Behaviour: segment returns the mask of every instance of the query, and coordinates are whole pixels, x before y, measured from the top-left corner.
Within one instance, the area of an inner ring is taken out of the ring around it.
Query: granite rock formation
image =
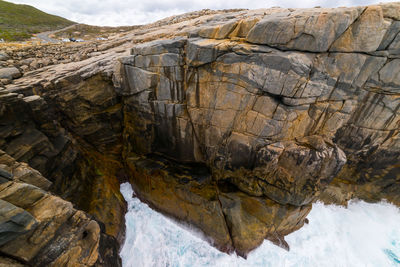
[[[235,252],[244,257],[266,239],[289,250],[284,236],[302,227],[314,201],[345,205],[353,197],[375,202],[384,199],[400,206],[400,77],[400,3],[388,3],[368,7],[296,9],[277,8],[253,10],[201,11],[174,17],[140,27],[125,35],[112,38],[75,62],[45,66],[25,73],[1,90],[0,129],[0,148],[16,159],[41,172],[52,184],[31,177],[21,181],[41,188],[43,182],[49,190],[72,202],[100,223],[105,242],[99,248],[116,247],[114,240],[123,241],[123,217],[125,205],[118,189],[119,181],[130,180],[139,198],[168,216],[196,227],[203,232],[211,243],[222,251]],[[26,208],[10,203],[16,207],[13,212],[25,221],[15,234],[19,236],[36,224],[37,218],[25,213]],[[13,244],[18,238],[6,235],[3,239]],[[82,245],[73,240],[66,251]],[[113,257],[103,260],[104,265],[111,264]],[[18,55],[8,50],[7,55]]]
[[[25,163],[18,162],[6,153],[0,150],[0,208],[1,212],[0,239],[0,264],[7,266],[92,266],[96,264],[100,266],[109,257],[117,257],[117,248],[108,255],[99,253],[99,245],[107,242],[107,237],[101,230],[99,224],[84,212],[74,209],[72,203],[66,201],[47,192],[52,183],[41,175],[42,174]]]

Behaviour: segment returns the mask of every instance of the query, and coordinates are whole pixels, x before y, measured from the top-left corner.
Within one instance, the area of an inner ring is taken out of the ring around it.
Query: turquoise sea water
[[[289,252],[274,245],[266,240],[262,245],[251,253],[246,260],[235,255],[228,255],[220,252],[203,240],[201,235],[194,230],[178,224],[151,209],[145,204],[132,197],[132,187],[127,183],[123,183],[120,190],[128,203],[128,211],[126,215],[126,240],[120,253],[124,267],[168,266],[172,267],[223,266],[231,267],[262,266],[280,267],[299,266],[325,266],[329,267],[366,266],[400,266],[400,210],[396,207],[387,203],[370,204],[360,201],[352,201],[347,208],[331,205],[327,206],[320,203],[314,204],[311,212],[308,216],[309,224],[285,238],[291,247]]]

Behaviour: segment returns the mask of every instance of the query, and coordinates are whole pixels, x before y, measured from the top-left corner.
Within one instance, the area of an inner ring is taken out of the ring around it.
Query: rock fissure
[[[224,211],[223,208],[223,206],[220,199],[220,195],[218,187],[218,185],[215,185],[217,197],[219,205],[219,207],[223,215],[226,228],[228,231],[230,241],[232,245],[232,247],[228,248],[227,251],[229,253],[233,251],[234,251],[235,246],[233,237],[232,236],[232,231],[230,226],[228,223],[227,216]]]
[[[330,44],[328,49],[326,50],[330,52],[332,51],[332,49],[331,49],[335,42],[337,40],[351,28],[353,24],[354,25],[357,22],[362,15],[367,9],[367,7],[364,7],[362,11],[359,14],[347,27],[339,36],[337,36],[335,40]]]
[[[234,252],[243,257],[267,239],[288,249],[284,236],[302,227],[315,200],[345,205],[352,197],[373,201],[386,199],[399,206],[400,107],[398,71],[400,64],[394,49],[400,24],[384,21],[386,17],[400,18],[400,5],[393,3],[364,7],[325,9],[278,9],[219,12],[180,18],[176,22],[146,25],[102,44],[101,54],[82,56],[81,60],[64,64],[56,64],[24,73],[0,90],[0,150],[0,197],[15,213],[31,218],[6,246],[0,247],[0,263],[20,259],[33,266],[60,265],[71,262],[89,266],[119,266],[118,245],[123,242],[125,203],[119,191],[120,182],[129,180],[139,198],[167,216],[196,227],[208,237],[213,245],[225,252]],[[48,193],[48,189],[74,203],[83,212],[73,208],[71,203]],[[21,191],[26,195],[25,202],[16,202]],[[19,249],[22,242],[28,244],[24,253]],[[42,211],[47,206],[53,213],[47,214]],[[40,248],[33,248],[32,241],[41,244]],[[375,40],[369,35],[372,30],[377,33]],[[6,172],[14,175],[11,182]]]
[[[12,260],[6,263],[13,264],[20,264],[24,266],[25,265],[29,266],[29,263],[25,261],[21,258],[17,257],[13,255],[2,252],[0,252],[0,256],[2,257],[11,259]]]

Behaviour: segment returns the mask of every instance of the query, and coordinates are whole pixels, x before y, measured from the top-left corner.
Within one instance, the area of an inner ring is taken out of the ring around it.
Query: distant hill
[[[60,29],[76,23],[64,18],[46,13],[28,5],[15,4],[0,0],[0,39],[4,39],[6,41],[18,41],[30,38],[35,33]]]
[[[60,39],[73,37],[77,39],[91,40],[100,37],[104,37],[106,38],[111,35],[117,33],[121,33],[136,29],[141,26],[121,26],[117,27],[101,26],[97,26],[82,24],[76,24],[71,27],[66,28],[53,34],[51,37],[54,38]]]

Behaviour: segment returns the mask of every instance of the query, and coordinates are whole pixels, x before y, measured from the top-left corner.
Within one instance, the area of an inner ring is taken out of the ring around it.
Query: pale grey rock
[[[10,80],[18,78],[22,76],[22,75],[18,69],[14,67],[11,67],[7,68],[0,68],[0,79],[8,79]]]
[[[223,41],[214,40],[206,39],[202,39],[189,39],[187,47],[187,57],[188,63],[192,66],[198,66],[206,64],[215,61],[217,57],[223,53],[219,49],[218,45],[223,43]]]
[[[380,6],[382,8],[383,14],[384,17],[387,18],[399,21],[400,19],[400,13],[399,11],[400,7],[400,3],[398,2],[392,2],[388,3],[381,3]]]
[[[185,38],[181,38],[177,37],[179,38],[164,40],[157,40],[150,42],[145,43],[141,45],[136,46],[132,50],[132,54],[139,54],[144,56],[149,55],[155,55],[165,53],[172,53],[179,54],[180,50],[183,46],[185,42]]]
[[[4,52],[0,52],[0,61],[6,61],[10,58],[8,54]]]
[[[284,49],[319,52],[323,52],[328,50],[333,43],[357,18],[364,8],[337,8],[339,9],[300,10],[288,13],[278,13],[267,16],[258,22],[248,33],[246,40],[251,43],[264,44],[272,46],[276,46]]]
[[[157,85],[158,75],[155,73],[150,72],[136,67],[126,66],[125,67],[126,76],[128,80],[129,88],[125,88],[123,92],[123,94],[127,95],[132,94],[136,94],[141,92],[147,89],[150,89]]]
[[[393,40],[392,40],[388,48],[390,52],[391,49],[392,50],[396,50],[400,49],[400,35],[398,32],[396,36]]]
[[[394,49],[397,45],[398,41],[393,42],[395,41],[394,40],[400,31],[400,21],[392,21],[391,25],[390,26],[382,40],[382,41],[377,50]],[[393,45],[393,46],[389,48],[389,45]]]
[[[332,45],[328,51],[353,52],[371,52],[377,50],[390,26],[390,22],[385,20],[383,16],[383,12],[381,6],[369,6],[361,15]]]

